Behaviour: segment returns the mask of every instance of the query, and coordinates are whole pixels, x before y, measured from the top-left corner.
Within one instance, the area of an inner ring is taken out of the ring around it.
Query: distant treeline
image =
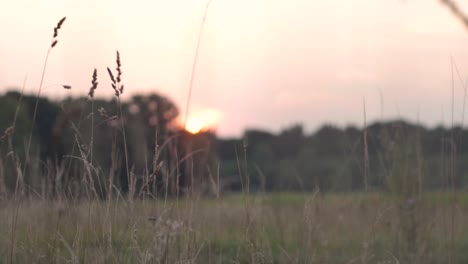
[[[221,165],[221,176],[238,175],[239,170],[249,174],[251,189],[271,191],[276,190],[310,191],[316,189],[328,191],[387,190],[412,193],[418,189],[432,189],[465,188],[468,182],[468,130],[463,130],[459,127],[451,128],[438,127],[431,129],[401,120],[395,121],[377,122],[370,125],[365,129],[350,126],[343,129],[332,125],[325,125],[312,134],[305,134],[302,125],[296,125],[286,129],[277,134],[261,130],[247,130],[242,139],[218,140],[217,152]],[[248,169],[244,171],[245,163]],[[233,149],[234,144],[238,149]]]
[[[63,193],[70,195],[96,195],[102,197],[130,192],[134,195],[145,195],[150,196],[183,194],[189,192],[217,195],[224,191],[333,191],[386,190],[410,193],[423,189],[466,188],[468,179],[468,131],[457,127],[452,129],[441,127],[430,129],[403,121],[377,122],[364,129],[355,127],[339,128],[328,124],[311,134],[306,134],[301,125],[295,125],[276,134],[267,131],[250,129],[245,132],[242,138],[232,139],[220,139],[210,130],[193,136],[172,124],[179,112],[176,106],[168,99],[157,94],[134,96],[131,100],[120,103],[114,99],[110,100],[84,98],[55,101],[23,95],[17,92],[9,92],[0,97],[1,110],[0,115],[0,194],[5,195],[20,190],[27,193],[44,192],[48,195]],[[38,106],[34,126],[32,123],[36,102]],[[28,151],[30,134],[32,140]]]

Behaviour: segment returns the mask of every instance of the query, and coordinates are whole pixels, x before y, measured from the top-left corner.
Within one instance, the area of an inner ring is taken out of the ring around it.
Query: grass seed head
[[[58,37],[58,31],[62,26],[64,22],[66,19],[66,17],[63,17],[57,24],[55,28],[54,27],[54,32],[51,45],[51,48],[55,47],[57,45],[58,41],[56,38]]]
[[[97,79],[97,69],[95,68],[93,72],[92,79],[91,83],[92,85],[89,91],[88,96],[92,99],[94,97],[94,93],[97,88],[98,84]]]
[[[121,77],[122,73],[121,68],[121,63],[119,51],[116,51],[116,60],[117,68],[116,66],[117,75],[116,79],[117,83],[120,83],[121,81]],[[121,91],[124,89],[119,88],[120,91],[121,89]]]
[[[56,38],[58,35],[58,29],[60,29],[66,19],[66,17],[64,17],[59,21],[54,29],[54,33],[53,37]]]
[[[123,84],[120,84],[121,80],[122,71],[121,68],[121,64],[120,55],[119,51],[116,51],[116,62],[117,66],[116,68],[117,74],[115,78],[114,75],[109,67],[107,69],[108,72],[112,82],[112,84],[111,84],[116,96],[118,97],[123,93],[124,89],[124,88]]]
[[[110,68],[108,67],[107,66],[107,70],[113,84],[117,83],[116,82],[113,74]]]

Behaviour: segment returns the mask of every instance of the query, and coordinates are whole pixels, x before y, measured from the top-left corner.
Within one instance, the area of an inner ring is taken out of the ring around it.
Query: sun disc
[[[185,128],[190,134],[195,134],[215,128],[220,121],[222,116],[220,112],[216,110],[210,109],[197,112],[189,116],[186,123]]]

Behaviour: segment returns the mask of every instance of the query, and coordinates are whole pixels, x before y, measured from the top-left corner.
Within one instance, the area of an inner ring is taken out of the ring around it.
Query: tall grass
[[[67,17],[63,17],[57,24],[54,28],[54,33],[49,47],[46,54],[44,63],[41,76],[39,85],[36,96],[37,98],[34,109],[32,120],[32,126],[31,131],[29,135],[28,140],[26,151],[26,156],[22,173],[22,175],[26,175],[26,169],[29,162],[30,156],[29,158],[30,152],[32,139],[37,112],[38,111],[39,99],[41,95],[42,88],[46,72],[48,61],[49,55],[52,50],[58,43],[58,32],[61,28]],[[21,194],[24,194],[24,187],[22,182],[21,177],[18,177],[19,181],[18,180],[19,185],[15,192],[19,190]]]
[[[22,178],[27,174],[26,168],[34,165],[30,155],[35,121],[49,54],[57,44],[58,31],[64,23],[64,17],[54,29],[54,33],[45,61],[34,110],[33,119],[22,170],[14,155],[12,159],[17,168],[17,182],[13,195],[0,201],[0,226],[9,228],[0,228],[0,263],[325,263],[467,263],[468,232],[463,223],[468,220],[468,196],[464,193],[457,195],[453,187],[456,153],[452,111],[452,133],[449,139],[449,157],[446,156],[446,145],[442,145],[444,156],[448,161],[448,169],[440,177],[447,177],[446,191],[438,193],[423,191],[425,161],[422,155],[419,131],[407,131],[399,128],[380,131],[379,135],[368,135],[365,100],[363,104],[364,125],[362,162],[364,189],[362,193],[322,193],[318,187],[313,193],[253,193],[250,188],[251,165],[247,153],[248,145],[245,140],[240,149],[235,147],[242,194],[226,194],[220,185],[219,168],[216,175],[209,174],[216,198],[204,197],[195,190],[194,161],[191,157],[196,151],[189,145],[183,158],[176,152],[175,168],[171,169],[161,155],[162,149],[171,147],[175,138],[167,138],[161,146],[156,139],[151,167],[146,169],[142,179],[138,179],[131,168],[121,96],[123,90],[120,54],[116,52],[116,73],[107,68],[117,103],[118,115],[110,116],[102,109],[98,110],[104,122],[119,121],[112,133],[111,168],[108,176],[103,176],[93,154],[96,123],[95,116],[94,93],[98,85],[97,69],[94,69],[88,96],[91,101],[90,139],[84,137],[80,124],[71,123],[77,153],[71,153],[66,157],[79,161],[81,175],[79,191],[68,194],[60,184],[69,170],[53,161],[48,167],[48,184],[55,187],[36,195]],[[371,136],[379,136],[384,144],[378,165],[369,162],[368,141]],[[384,166],[385,191],[375,192],[370,181],[373,166]],[[179,165],[182,160],[188,164],[185,168],[190,178],[188,190],[179,198]],[[115,181],[118,167],[124,161],[129,190],[125,194]],[[161,176],[165,193],[148,196],[149,185]],[[192,72],[185,118],[187,119],[194,74],[204,21],[200,31]],[[12,152],[11,135],[14,131],[15,120],[12,127],[2,133],[0,142],[9,141]],[[169,178],[175,178],[176,197],[169,197]],[[123,140],[123,158],[119,148],[119,135]],[[41,177],[41,173],[30,170],[31,177]],[[4,175],[1,170],[4,157],[0,157],[0,176]],[[0,193],[7,192],[6,187],[0,186]],[[137,180],[144,182],[137,190]],[[256,168],[256,173],[261,173],[261,168]]]
[[[427,193],[423,195],[423,201],[417,205],[417,235],[414,244],[408,244],[406,234],[412,233],[405,226],[411,226],[411,208],[399,208],[387,194],[370,192],[359,194],[296,194],[290,193],[253,195],[249,197],[249,212],[245,211],[245,198],[239,195],[227,196],[217,200],[206,199],[198,200],[194,203],[180,203],[174,200],[163,201],[153,200],[135,200],[132,216],[128,214],[126,200],[115,201],[110,205],[96,201],[82,201],[64,200],[62,204],[50,201],[32,201],[23,203],[20,209],[16,232],[16,249],[13,255],[12,263],[48,263],[52,262],[93,263],[117,262],[122,263],[280,263],[447,263],[451,242],[445,235],[444,215],[450,211],[449,193],[444,195],[446,199],[439,200],[441,194]],[[455,226],[454,238],[455,246],[452,256],[452,263],[466,263],[467,257],[464,249],[468,245],[466,230],[461,223],[468,219],[466,212],[461,212],[456,216],[461,222]],[[7,204],[0,214],[0,222],[4,225],[13,204]],[[0,239],[0,258],[7,258],[4,249],[8,247],[8,240]],[[464,194],[462,205],[467,206],[468,199]],[[362,207],[358,200],[367,206]]]

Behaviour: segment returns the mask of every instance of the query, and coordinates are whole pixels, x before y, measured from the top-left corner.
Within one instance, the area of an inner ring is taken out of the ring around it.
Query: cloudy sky
[[[238,136],[247,128],[261,128],[276,131],[296,123],[303,123],[307,131],[313,131],[325,122],[342,126],[363,123],[363,102],[365,97],[367,119],[372,120],[402,117],[432,126],[441,123],[451,123],[451,65],[456,64],[463,79],[468,76],[468,30],[437,0],[213,0],[208,11],[194,82],[190,115],[202,116],[206,111],[218,119],[217,130],[221,136]],[[184,112],[197,38],[207,0],[76,0],[70,1],[56,0],[18,0],[0,2],[0,88],[20,87],[27,75],[26,91],[32,93],[37,90],[44,60],[57,21],[64,16],[68,18],[59,33],[59,42],[50,55],[43,93],[53,98],[71,95],[85,95],[89,89],[93,67],[98,69],[99,79],[98,96],[113,96],[105,69],[115,65],[115,50],[120,50],[123,67],[123,81],[127,88],[124,98],[136,93],[156,92],[170,97]],[[461,121],[464,90],[455,74],[455,121]],[[62,89],[57,84],[73,85],[72,91]],[[460,7],[468,12],[468,4]]]

